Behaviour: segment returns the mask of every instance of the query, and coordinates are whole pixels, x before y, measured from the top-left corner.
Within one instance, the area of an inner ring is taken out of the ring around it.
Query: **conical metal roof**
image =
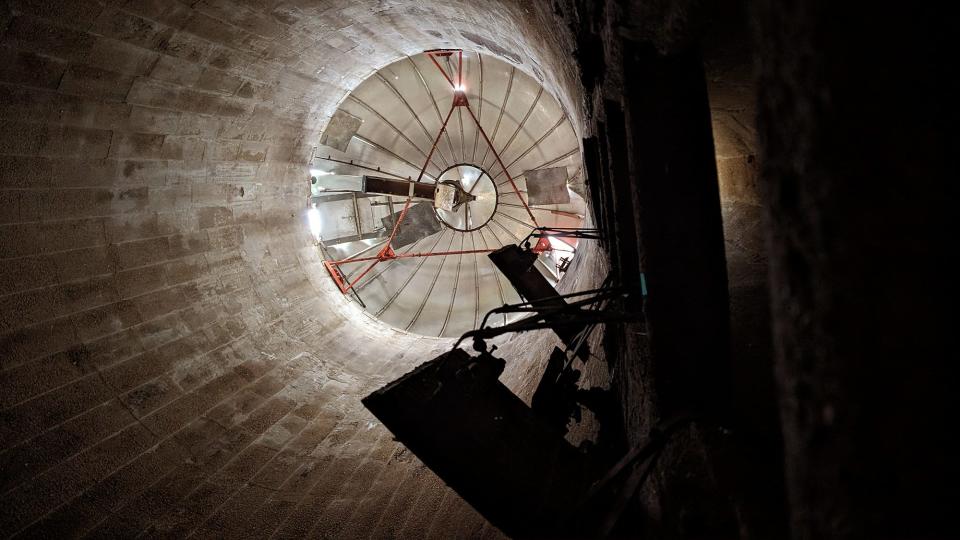
[[[363,303],[368,313],[395,327],[427,336],[456,336],[478,326],[487,310],[521,299],[483,252],[523,241],[535,226],[578,227],[583,224],[582,167],[578,137],[560,105],[535,79],[509,63],[487,55],[463,51],[461,68],[458,53],[445,56],[422,54],[401,59],[372,74],[346,97],[324,132],[311,165],[313,175],[368,175],[441,186],[446,192],[434,200],[414,199],[391,244],[397,255],[445,253],[377,261],[343,262],[337,265],[348,284],[363,276],[348,293]],[[315,230],[326,261],[375,257],[386,244],[407,198],[357,190],[328,192],[314,189],[311,200],[315,208]],[[572,257],[577,243],[556,241],[554,250],[541,255],[536,267],[553,283],[562,278],[561,259]],[[470,107],[453,106],[458,93],[465,97]]]

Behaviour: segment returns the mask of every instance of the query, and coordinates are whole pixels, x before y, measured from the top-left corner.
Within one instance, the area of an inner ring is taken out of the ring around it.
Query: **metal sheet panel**
[[[400,229],[392,244],[395,249],[408,245],[440,231],[442,227],[434,212],[432,203],[425,202],[411,205],[406,216],[401,224]],[[392,230],[396,221],[400,216],[401,210],[393,214],[382,218],[382,222],[387,231]]]
[[[567,167],[555,167],[543,169],[524,171],[526,182],[529,204],[534,205],[559,204],[566,204],[571,201],[567,187]]]
[[[364,120],[339,109],[332,117],[321,138],[321,144],[329,146],[342,152],[346,151],[349,144],[353,137],[357,133]]]

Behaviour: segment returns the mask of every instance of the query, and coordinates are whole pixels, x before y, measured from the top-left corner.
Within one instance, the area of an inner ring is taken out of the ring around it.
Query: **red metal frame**
[[[421,181],[425,172],[454,111],[459,107],[465,107],[508,179],[511,186],[526,210],[535,228],[539,225],[495,147],[472,110],[463,88],[463,49],[435,49],[424,52],[450,84],[454,92],[453,103],[439,130],[417,178],[417,182]],[[350,258],[337,261],[324,261],[324,266],[343,293],[348,292],[380,262],[396,259],[447,255],[487,253],[495,250],[490,249],[396,254],[392,247],[392,242],[398,233],[400,225],[406,217],[413,198],[409,195],[384,247],[374,257]],[[367,261],[371,263],[351,282],[340,269],[340,265]],[[436,59],[439,58],[448,58],[457,53],[456,83]]]

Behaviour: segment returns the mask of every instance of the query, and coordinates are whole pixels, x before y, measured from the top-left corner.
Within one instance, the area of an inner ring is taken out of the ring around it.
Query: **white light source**
[[[319,212],[315,204],[307,211],[308,222],[311,233],[319,243],[321,237],[321,221]]]
[[[455,86],[455,91],[458,92],[464,92],[465,90],[465,86],[461,84]]]
[[[310,169],[310,175],[315,177],[326,176],[334,174],[333,172],[323,171],[316,169]]]

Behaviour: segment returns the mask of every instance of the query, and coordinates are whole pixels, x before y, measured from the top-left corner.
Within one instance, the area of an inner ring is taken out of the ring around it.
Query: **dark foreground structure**
[[[0,0],[0,537],[423,538],[537,537],[946,539],[960,536],[953,509],[958,478],[955,312],[956,100],[955,19],[931,6],[816,1],[512,0],[383,1],[379,0]],[[561,294],[617,285],[634,292],[601,308],[608,316],[567,360],[559,357],[576,336],[546,329],[498,337],[486,352],[452,348],[450,328],[476,328],[488,309],[517,299],[511,281],[498,275],[486,253],[523,240],[514,230],[548,218],[598,230],[600,240],[580,239],[575,257],[536,267]],[[449,185],[451,215],[417,202],[417,228],[405,228],[402,247],[389,236],[409,192],[425,200],[441,176]],[[350,241],[390,247],[366,253],[380,265],[361,280],[339,249]],[[341,174],[375,178],[369,193],[316,194],[315,186]],[[456,84],[457,54],[469,60],[468,84]],[[486,179],[470,194],[459,165]],[[418,294],[409,312],[400,309],[406,290]],[[321,157],[341,168],[314,172]]]

